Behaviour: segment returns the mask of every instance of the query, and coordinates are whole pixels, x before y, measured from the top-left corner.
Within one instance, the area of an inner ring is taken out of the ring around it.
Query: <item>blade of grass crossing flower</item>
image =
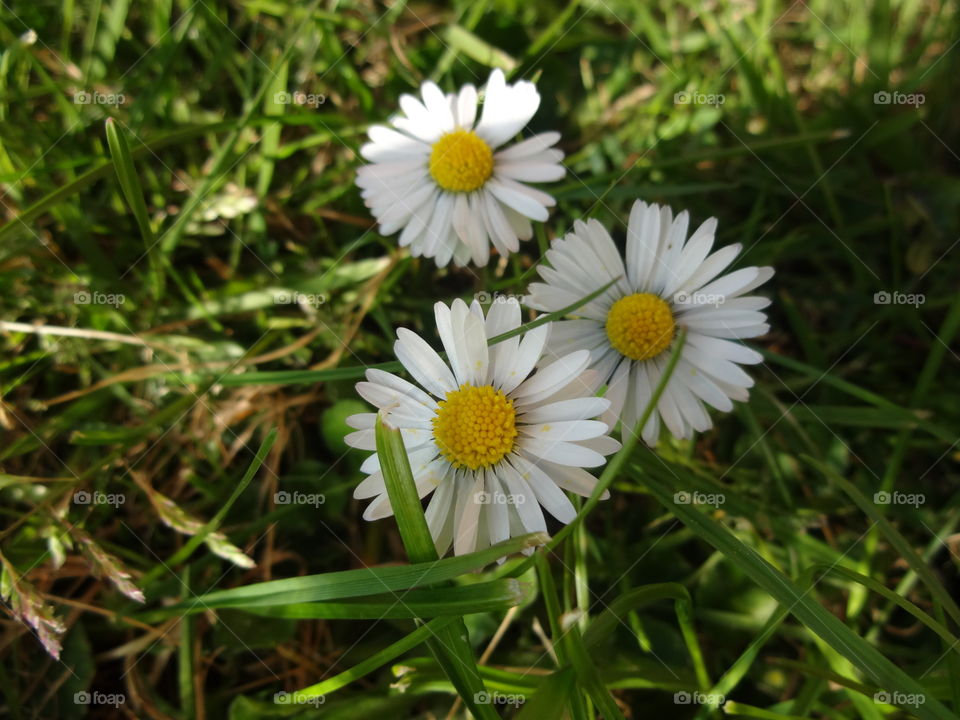
[[[400,431],[387,425],[378,414],[375,431],[376,447],[388,495],[403,542],[411,562],[437,562],[439,558],[423,512]],[[486,689],[477,668],[476,660],[467,639],[468,635],[463,620],[459,618],[433,635],[426,643],[448,676],[467,708],[478,718],[484,720],[497,718],[497,714],[489,704],[476,702],[477,698],[486,697]]]
[[[488,345],[494,345],[516,336],[523,334],[543,325],[560,319],[570,314],[600,296],[620,280],[619,276],[598,289],[592,292],[568,306],[556,311],[540,316],[534,320],[519,327],[501,334],[489,339]]]
[[[326,381],[362,378],[368,369],[377,369],[389,372],[397,372],[403,370],[402,364],[397,360],[376,364],[341,367],[314,371],[302,370],[250,372],[228,375],[218,379],[218,384],[226,385],[269,384],[309,384]],[[543,315],[519,327],[489,339],[488,345],[493,345],[526,333],[536,328],[570,314],[602,294],[615,283],[616,279],[563,309]],[[182,378],[193,380],[198,379],[191,375]],[[447,355],[441,351],[440,356],[445,359]]]
[[[607,463],[593,491],[574,519],[557,533],[548,544],[547,548],[552,550],[562,542],[574,529],[598,504],[603,493],[618,475],[624,464],[632,453],[640,438],[640,430],[644,427],[665,389],[676,367],[686,340],[686,329],[682,329],[673,348],[665,370],[636,426],[635,432],[630,433],[624,438],[622,447]],[[516,577],[529,569],[532,558],[527,561],[504,572]]]
[[[693,505],[673,503],[673,487],[658,478],[650,477],[645,479],[647,487],[656,498],[700,538],[720,551],[747,575],[797,618],[810,631],[817,635],[851,662],[887,692],[900,693],[904,696],[924,695],[927,701],[919,707],[904,708],[923,719],[956,720],[956,716],[914,680],[812,598],[800,587],[766,561],[751,547],[743,543],[725,527]]]

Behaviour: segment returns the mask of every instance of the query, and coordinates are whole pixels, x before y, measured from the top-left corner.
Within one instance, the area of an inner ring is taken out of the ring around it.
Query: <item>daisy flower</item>
[[[544,312],[558,311],[619,277],[606,292],[576,311],[577,318],[554,322],[548,351],[562,355],[572,348],[589,348],[592,366],[609,388],[604,395],[612,401],[607,419],[612,426],[619,415],[624,436],[637,425],[666,368],[674,340],[680,328],[687,328],[686,340],[677,365],[641,434],[647,445],[656,445],[662,421],[674,438],[688,438],[713,426],[704,404],[724,412],[732,410],[732,400],[746,401],[753,380],[739,365],[761,363],[762,355],[736,341],[765,334],[769,329],[763,309],[771,302],[766,298],[746,295],[773,276],[771,267],[748,267],[721,275],[742,250],[738,243],[711,253],[717,221],[710,217],[687,239],[689,216],[685,210],[674,218],[671,208],[637,201],[632,208],[628,225],[625,262],[607,231],[596,220],[575,223],[573,232],[553,242],[545,257],[552,267],[541,266],[537,269],[544,282],[531,284],[525,304]]]
[[[400,428],[420,498],[432,494],[426,512],[428,526],[441,556],[452,545],[457,556],[528,532],[547,531],[541,507],[564,524],[576,517],[575,509],[563,490],[589,497],[598,480],[583,468],[601,466],[621,445],[607,435],[610,426],[596,418],[608,409],[611,401],[593,396],[588,350],[576,350],[551,361],[534,373],[551,329],[545,325],[487,348],[489,339],[521,325],[521,309],[517,302],[494,303],[485,317],[478,301],[469,306],[457,299],[450,308],[443,303],[435,304],[436,323],[448,360],[444,361],[418,334],[400,327],[394,349],[398,358],[417,385],[378,369],[367,369],[365,382],[357,383],[357,393],[380,410],[386,422]],[[368,475],[353,492],[356,499],[374,498],[362,516],[369,521],[393,515],[376,451],[360,467]],[[364,413],[348,417],[347,423],[358,430],[345,437],[349,446],[375,451],[375,413]]]
[[[545,221],[554,198],[524,183],[560,180],[565,174],[562,151],[553,148],[561,136],[556,132],[541,133],[508,147],[501,147],[525,127],[537,110],[541,100],[533,83],[522,81],[507,86],[502,70],[494,69],[487,83],[481,117],[476,123],[478,95],[474,85],[466,85],[456,94],[445,94],[431,81],[421,85],[421,100],[408,94],[400,97],[401,114],[390,121],[392,127],[374,126],[369,129],[369,141],[359,152],[371,164],[358,168],[356,181],[366,205],[380,223],[380,232],[386,236],[401,230],[399,245],[410,246],[412,255],[433,258],[441,268],[452,260],[461,267],[471,261],[479,267],[488,264],[491,242],[503,257],[519,250],[519,241],[532,237],[531,220]]]

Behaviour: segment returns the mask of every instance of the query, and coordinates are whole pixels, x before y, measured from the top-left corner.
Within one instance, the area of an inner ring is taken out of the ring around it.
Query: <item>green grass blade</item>
[[[928,693],[920,685],[815,601],[801,588],[762,558],[754,549],[740,541],[726,528],[694,506],[673,503],[673,488],[658,478],[648,477],[645,483],[656,498],[699,537],[723,553],[748,576],[795,616],[802,624],[836,649],[882,688],[888,691],[902,693],[906,696]],[[927,702],[918,708],[906,708],[919,717],[942,720],[957,720],[955,716],[935,698],[927,696]]]
[[[302,689],[292,694],[297,698],[304,698],[323,696],[343,687],[379,668],[434,636],[455,622],[456,618],[444,617],[435,619],[419,627],[402,639],[390,645],[348,670],[333,677]]]
[[[504,611],[511,607],[534,600],[531,586],[512,580],[497,580],[480,584],[407,591],[400,595],[386,593],[357,599],[338,602],[288,604],[272,606],[258,606],[248,609],[252,613],[265,616],[304,619],[347,619],[422,618]]]
[[[199,612],[208,609],[227,608],[246,609],[252,607],[323,601],[365,596],[432,585],[481,569],[502,557],[543,543],[546,536],[537,533],[514,538],[482,551],[461,556],[442,559],[437,562],[375,568],[365,568],[269,581],[226,590],[215,591],[200,596],[194,601],[143,613],[139,617],[149,622],[179,614]]]

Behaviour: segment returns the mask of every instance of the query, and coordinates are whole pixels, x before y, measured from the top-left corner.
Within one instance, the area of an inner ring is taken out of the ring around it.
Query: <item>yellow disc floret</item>
[[[460,129],[444,134],[432,147],[429,163],[430,174],[442,189],[452,192],[471,192],[483,186],[493,173],[494,165],[493,152],[489,145],[473,132]]]
[[[675,331],[675,322],[669,304],[658,296],[648,293],[636,293],[624,297],[615,302],[608,313],[605,326],[607,335],[613,347],[623,355],[635,360],[645,360],[655,357],[668,348],[674,337]]]
[[[512,450],[517,436],[515,411],[512,402],[503,392],[488,385],[475,387],[467,383],[456,390],[447,392],[445,400],[441,401],[432,421],[434,438],[441,453],[453,466],[459,468],[466,467],[473,470],[494,465]]]

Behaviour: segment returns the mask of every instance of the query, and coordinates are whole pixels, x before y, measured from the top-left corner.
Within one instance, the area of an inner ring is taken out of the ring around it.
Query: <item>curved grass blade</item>
[[[354,597],[360,597],[433,585],[485,567],[506,555],[517,553],[526,548],[543,544],[547,537],[539,532],[515,538],[478,552],[428,563],[359,569],[269,581],[205,594],[189,602],[142,613],[136,616],[146,622],[153,622],[176,615],[199,612],[207,609],[230,608],[241,609],[299,603],[338,600]]]
[[[419,627],[402,639],[379,651],[350,669],[331,678],[290,694],[301,703],[307,698],[322,696],[341,688],[379,668],[434,636],[455,622],[457,618],[444,617],[433,620]]]
[[[492,612],[499,612],[533,599],[530,585],[510,579],[506,581],[499,580],[473,585],[406,591],[402,595],[382,594],[339,602],[301,603],[249,608],[249,612],[257,615],[298,619],[343,619],[424,618]]]
[[[644,480],[651,493],[680,520],[703,540],[721,552],[792,614],[810,631],[816,634],[850,661],[886,691],[901,693],[905,696],[924,695],[927,700],[923,705],[904,709],[925,720],[956,720],[956,716],[934,697],[928,695],[919,684],[807,594],[807,590],[800,587],[767,562],[752,548],[742,542],[725,527],[693,505],[673,503],[673,488],[658,478],[648,477]]]
[[[910,544],[877,509],[876,505],[863,495],[858,488],[827,465],[807,455],[801,455],[803,459],[822,473],[827,478],[837,483],[862,511],[872,519],[880,530],[922,580],[936,600],[940,602],[945,610],[956,623],[960,624],[960,608],[933,573],[929,566],[916,552]]]
[[[120,187],[140,230],[149,262],[153,297],[158,300],[162,294],[162,281],[163,277],[155,245],[155,240],[141,186],[124,133],[117,125],[112,116],[105,121],[105,132]]]

